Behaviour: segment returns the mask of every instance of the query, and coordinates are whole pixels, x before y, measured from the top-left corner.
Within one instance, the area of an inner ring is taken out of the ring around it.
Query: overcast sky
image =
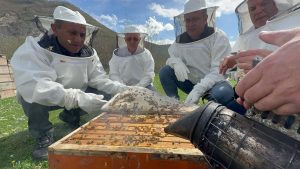
[[[130,24],[138,25],[141,29],[145,29],[151,36],[152,42],[159,44],[169,44],[174,41],[175,37],[173,22],[173,17],[179,14],[183,11],[183,7],[186,0],[66,0],[89,14],[107,27],[117,32],[122,31],[125,25],[132,25]],[[208,3],[211,3],[219,6],[217,13],[217,26],[225,32],[232,43],[233,43],[238,35],[237,20],[234,10],[236,7],[242,0],[207,0]]]

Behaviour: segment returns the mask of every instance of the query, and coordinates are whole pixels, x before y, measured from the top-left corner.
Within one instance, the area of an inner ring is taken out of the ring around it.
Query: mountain
[[[5,54],[9,59],[18,46],[20,46],[28,35],[37,36],[41,33],[37,28],[35,23],[33,20],[35,15],[44,16],[52,16],[55,7],[59,5],[67,7],[73,10],[77,10],[86,18],[87,22],[96,26],[100,28],[93,42],[93,46],[96,50],[105,69],[108,70],[108,63],[111,57],[113,50],[117,47],[116,36],[117,34],[103,25],[83,11],[77,7],[69,3],[64,1],[42,0],[0,0],[0,54]],[[159,45],[147,42],[145,47],[149,49],[151,52],[155,61],[155,71],[158,72],[160,68],[164,65],[168,55],[167,48],[168,50],[169,45]]]

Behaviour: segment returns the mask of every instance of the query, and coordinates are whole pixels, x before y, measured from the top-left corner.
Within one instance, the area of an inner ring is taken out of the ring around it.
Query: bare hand
[[[248,73],[253,67],[252,62],[255,57],[259,56],[264,58],[270,54],[272,52],[267,50],[262,49],[258,49],[256,50],[250,50],[242,52],[241,51],[238,55],[240,56],[236,59],[237,65],[237,67],[244,70],[245,73]]]
[[[220,62],[219,67],[219,73],[224,75],[228,69],[233,68],[236,64],[236,60],[238,57],[237,52],[236,54],[228,56],[223,59],[224,60]]]
[[[243,104],[246,109],[253,105],[258,109],[262,111],[266,111],[271,110],[275,113],[280,114],[292,114],[300,112],[300,59],[299,55],[300,51],[300,28],[283,31],[273,32],[264,32],[260,34],[260,38],[265,42],[276,45],[281,46],[262,61],[243,78],[238,84],[236,88],[237,94],[241,97],[238,101]]]
[[[259,50],[250,50],[241,52],[237,52],[236,54],[223,58],[225,59],[220,63],[219,68],[219,73],[221,74],[225,74],[228,69],[236,66],[244,70],[245,73],[252,69],[252,60],[257,56],[265,57],[271,53],[272,52],[267,50],[261,49],[257,49]]]

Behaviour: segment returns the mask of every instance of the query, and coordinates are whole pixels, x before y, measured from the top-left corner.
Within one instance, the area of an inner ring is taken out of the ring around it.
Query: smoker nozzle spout
[[[164,128],[164,131],[169,134],[176,135],[174,136],[180,137],[187,140],[190,140],[195,146],[197,138],[199,138],[198,134],[195,135],[195,132],[200,134],[203,131],[199,131],[198,127],[201,127],[203,130],[211,117],[212,113],[211,111],[215,111],[221,105],[211,102],[206,105],[207,106],[200,107],[194,110],[194,111],[180,119]]]

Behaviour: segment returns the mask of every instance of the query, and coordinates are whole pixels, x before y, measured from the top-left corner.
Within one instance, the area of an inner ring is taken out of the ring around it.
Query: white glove
[[[202,97],[202,96],[205,92],[201,87],[200,85],[195,85],[193,89],[188,95],[185,101],[186,104],[198,104],[200,97]]]
[[[64,103],[65,108],[68,110],[76,108],[80,108],[88,113],[100,112],[101,107],[108,101],[102,100],[105,97],[102,95],[98,95],[91,93],[86,93],[78,89],[66,89],[66,91]]]
[[[174,67],[174,71],[178,81],[184,82],[184,81],[188,79],[188,73],[190,73],[189,69],[186,67],[184,63],[180,62],[176,62],[173,67]]]
[[[92,93],[88,93],[80,92],[77,97],[78,103],[78,105],[80,108],[88,113],[93,113],[100,112],[101,108],[107,101],[102,99],[105,97],[103,95],[99,95]]]

